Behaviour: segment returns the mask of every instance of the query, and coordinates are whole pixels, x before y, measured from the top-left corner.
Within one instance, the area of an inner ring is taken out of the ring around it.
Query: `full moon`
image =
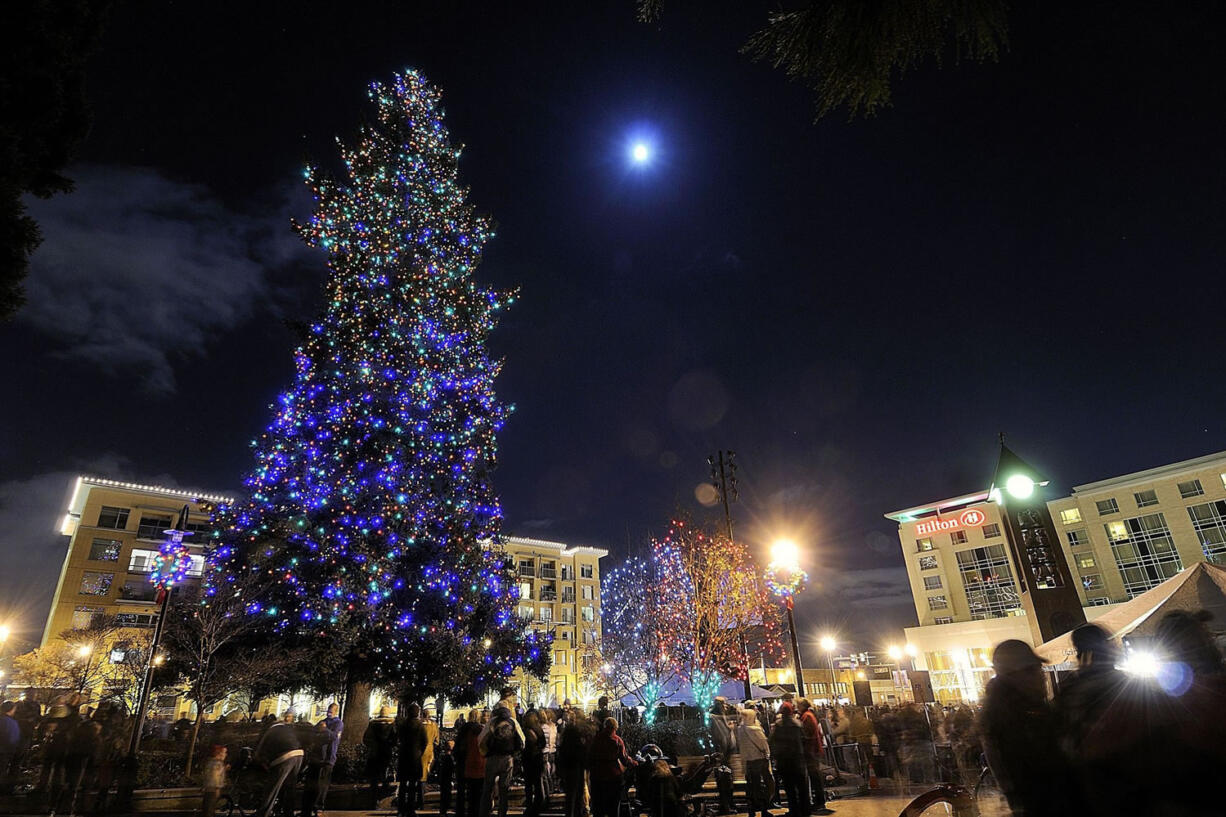
[[[643,142],[639,142],[634,144],[631,150],[631,158],[637,163],[644,163],[650,159],[651,152],[649,146]]]

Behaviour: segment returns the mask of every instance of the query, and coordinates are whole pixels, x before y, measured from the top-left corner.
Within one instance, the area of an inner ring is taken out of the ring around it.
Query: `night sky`
[[[30,301],[16,323],[0,328],[6,400],[0,405],[0,603],[32,631],[41,628],[67,540],[52,534],[76,472],[234,492],[251,463],[248,442],[267,423],[269,402],[292,380],[290,320],[310,319],[319,302],[324,259],[297,241],[288,219],[310,212],[301,172],[306,161],[335,165],[334,137],[351,135],[368,111],[365,83],[412,65],[440,86],[471,200],[500,224],[477,277],[523,293],[492,340],[506,364],[499,395],[518,405],[500,440],[505,532],[610,548],[617,557],[661,531],[678,505],[714,521],[694,491],[708,480],[706,455],[733,448],[741,464],[737,532],[760,547],[786,533],[802,543],[813,583],[797,607],[807,649],[828,629],[869,649],[915,622],[895,529],[883,512],[987,487],[1001,430],[1015,450],[1051,475],[1056,489],[1226,448],[1223,303],[1226,141],[1222,27],[1204,11],[1160,5],[1016,3],[1009,49],[998,63],[924,66],[896,83],[894,106],[865,121],[838,112],[815,124],[809,91],[737,52],[771,7],[764,3],[667,3],[659,24],[636,24],[632,1],[558,4],[122,2],[88,76],[95,127],[72,170],[76,194],[30,205],[47,235],[28,282]],[[631,168],[626,152],[635,137],[649,138],[657,152],[649,167]]]

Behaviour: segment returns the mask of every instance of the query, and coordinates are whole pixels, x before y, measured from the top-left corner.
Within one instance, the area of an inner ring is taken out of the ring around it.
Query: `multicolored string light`
[[[296,374],[293,387],[279,397],[269,429],[254,443],[256,467],[245,483],[250,500],[221,511],[222,533],[211,558],[213,589],[244,570],[267,571],[278,579],[273,598],[251,601],[248,612],[266,617],[275,631],[325,637],[339,628],[355,633],[354,654],[367,656],[359,669],[376,681],[413,677],[441,688],[468,679],[479,689],[510,674],[515,667],[548,661],[548,643],[526,633],[513,614],[518,590],[497,539],[503,514],[490,479],[497,463],[496,437],[512,408],[498,401],[492,386],[502,364],[488,356],[485,340],[514,295],[481,287],[472,277],[484,245],[494,234],[489,220],[476,214],[457,178],[460,149],[450,144],[437,89],[412,69],[368,88],[376,116],[352,147],[341,145],[345,176],[337,181],[311,167],[304,172],[317,202],[314,216],[296,227],[307,243],[329,253],[326,309],[294,354]]]

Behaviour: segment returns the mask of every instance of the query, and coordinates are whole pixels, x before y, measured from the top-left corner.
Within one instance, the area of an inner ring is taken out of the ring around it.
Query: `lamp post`
[[[793,608],[794,596],[802,588],[808,577],[799,564],[799,548],[793,541],[782,539],[775,542],[771,548],[771,561],[767,567],[765,580],[769,589],[783,600],[787,613],[792,653],[794,673],[799,697],[805,695],[802,660],[797,638]]]
[[[833,658],[833,653],[837,648],[837,642],[834,637],[827,635],[820,638],[820,646],[827,656],[831,682],[831,704],[837,703],[837,682]]]
[[[167,538],[155,557],[149,580],[157,590],[156,598],[159,608],[141,687],[133,730],[129,747],[129,758],[134,762],[138,751],[151,689],[154,667],[158,664],[157,653],[164,627],[170,596],[174,586],[185,578],[191,565],[190,551],[183,539],[193,534],[187,529],[188,508],[185,504],[180,512],[176,527],[165,531]]]
[[[736,453],[730,450],[721,450],[707,458],[711,471],[712,484],[722,502],[726,530],[730,547],[734,540],[733,525],[730,510],[730,502],[738,500]],[[739,646],[744,667],[743,691],[745,700],[749,700],[753,697],[749,676],[749,656],[744,627],[737,621],[740,631]]]

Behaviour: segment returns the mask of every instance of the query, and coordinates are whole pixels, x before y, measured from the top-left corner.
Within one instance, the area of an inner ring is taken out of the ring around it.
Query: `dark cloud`
[[[56,354],[132,378],[152,393],[174,392],[176,360],[204,355],[214,338],[239,326],[277,298],[269,275],[309,252],[289,230],[287,196],[275,196],[275,205],[256,214],[238,212],[227,207],[204,186],[174,181],[151,169],[88,165],[72,171],[78,187],[73,194],[30,203],[30,209],[41,225],[47,239],[33,258],[23,321],[54,340]]]

